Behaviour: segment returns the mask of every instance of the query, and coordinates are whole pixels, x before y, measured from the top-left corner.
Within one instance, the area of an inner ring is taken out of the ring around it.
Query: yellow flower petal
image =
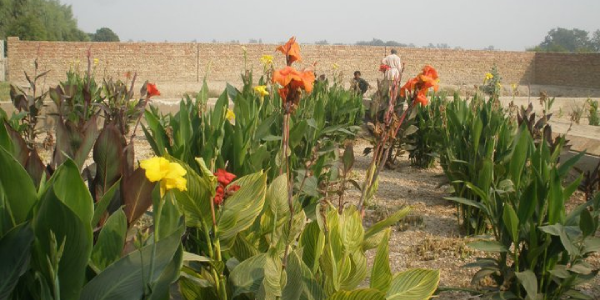
[[[140,167],[145,170],[145,174],[148,180],[152,182],[156,182],[162,180],[166,175],[169,171],[169,166],[170,162],[166,159],[162,157],[154,157],[140,162]]]
[[[228,109],[226,115],[226,119],[230,121],[231,122],[233,122],[235,120],[235,116],[234,112],[230,109]]]
[[[267,66],[271,64],[272,64],[273,60],[273,56],[271,55],[263,55],[260,60],[263,65]]]
[[[267,86],[263,85],[261,86],[255,86],[254,89],[256,93],[263,97],[270,94],[269,93],[267,90]]]

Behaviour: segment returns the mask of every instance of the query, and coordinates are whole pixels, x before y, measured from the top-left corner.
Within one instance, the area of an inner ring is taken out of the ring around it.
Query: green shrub
[[[504,109],[500,107],[499,103],[491,98],[487,101],[478,96],[474,97],[469,103],[455,95],[453,101],[448,102],[445,111],[444,121],[446,125],[441,139],[440,162],[445,173],[452,184],[455,197],[464,198],[477,202],[481,202],[481,197],[467,186],[466,182],[472,182],[485,191],[489,189],[492,183],[501,181],[506,175],[506,169],[501,167],[509,162],[512,151],[512,139],[516,127],[507,119]],[[461,225],[467,234],[483,234],[489,229],[480,210],[477,206],[468,205],[458,202],[457,207],[458,216]]]

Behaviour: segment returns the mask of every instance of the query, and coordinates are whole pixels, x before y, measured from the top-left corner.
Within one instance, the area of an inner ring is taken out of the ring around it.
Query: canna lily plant
[[[389,82],[388,92],[389,98],[383,118],[383,122],[377,122],[375,130],[376,143],[372,160],[368,169],[366,178],[363,183],[361,197],[358,206],[360,211],[364,216],[365,203],[369,201],[374,195],[377,189],[378,184],[378,176],[382,168],[388,159],[391,151],[394,147],[394,143],[405,119],[415,106],[420,105],[424,106],[428,104],[427,93],[431,88],[437,92],[439,79],[437,72],[431,65],[426,65],[420,74],[406,82],[405,86],[399,87],[402,76],[401,72],[399,79]],[[396,111],[396,102],[398,95],[406,99],[408,103],[408,108],[398,115]]]

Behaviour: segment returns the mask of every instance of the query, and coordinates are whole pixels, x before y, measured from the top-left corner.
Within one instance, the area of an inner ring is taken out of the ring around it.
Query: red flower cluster
[[[416,95],[413,100],[415,104],[419,103],[423,105],[428,105],[427,93],[428,89],[433,88],[436,92],[438,89],[438,76],[437,72],[434,68],[429,65],[427,65],[422,69],[422,73],[411,79],[401,88],[400,93],[400,97],[406,97],[407,90],[409,94],[416,91]]]
[[[380,72],[384,72],[384,74],[387,70],[391,69],[391,67],[387,65],[383,64],[381,66],[380,64],[379,70]]]
[[[240,189],[239,185],[228,186],[237,176],[222,169],[218,169],[214,175],[217,176],[218,185],[216,189],[216,194],[214,200],[215,205],[221,205],[225,199]]]

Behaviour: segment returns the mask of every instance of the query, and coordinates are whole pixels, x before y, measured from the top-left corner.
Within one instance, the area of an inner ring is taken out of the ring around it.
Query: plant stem
[[[282,168],[279,173],[282,174],[284,166],[286,167],[286,177],[288,192],[287,194],[289,210],[290,214],[288,234],[291,235],[294,215],[293,198],[293,184],[291,180],[291,172],[289,167],[289,163],[287,155],[289,144],[289,125],[290,115],[289,110],[285,110],[288,111],[284,116],[283,137],[283,145]],[[290,246],[288,242],[290,237],[288,236],[285,242],[285,249],[284,256],[282,262],[282,268],[285,269],[287,264],[287,260]]]
[[[157,210],[155,213],[154,218],[154,239],[153,243],[151,259],[150,264],[150,276],[149,276],[147,284],[150,285],[152,281],[152,279],[154,275],[154,268],[156,252],[156,246],[159,240],[159,233],[161,214],[164,203],[164,199],[162,196],[159,200]]]

